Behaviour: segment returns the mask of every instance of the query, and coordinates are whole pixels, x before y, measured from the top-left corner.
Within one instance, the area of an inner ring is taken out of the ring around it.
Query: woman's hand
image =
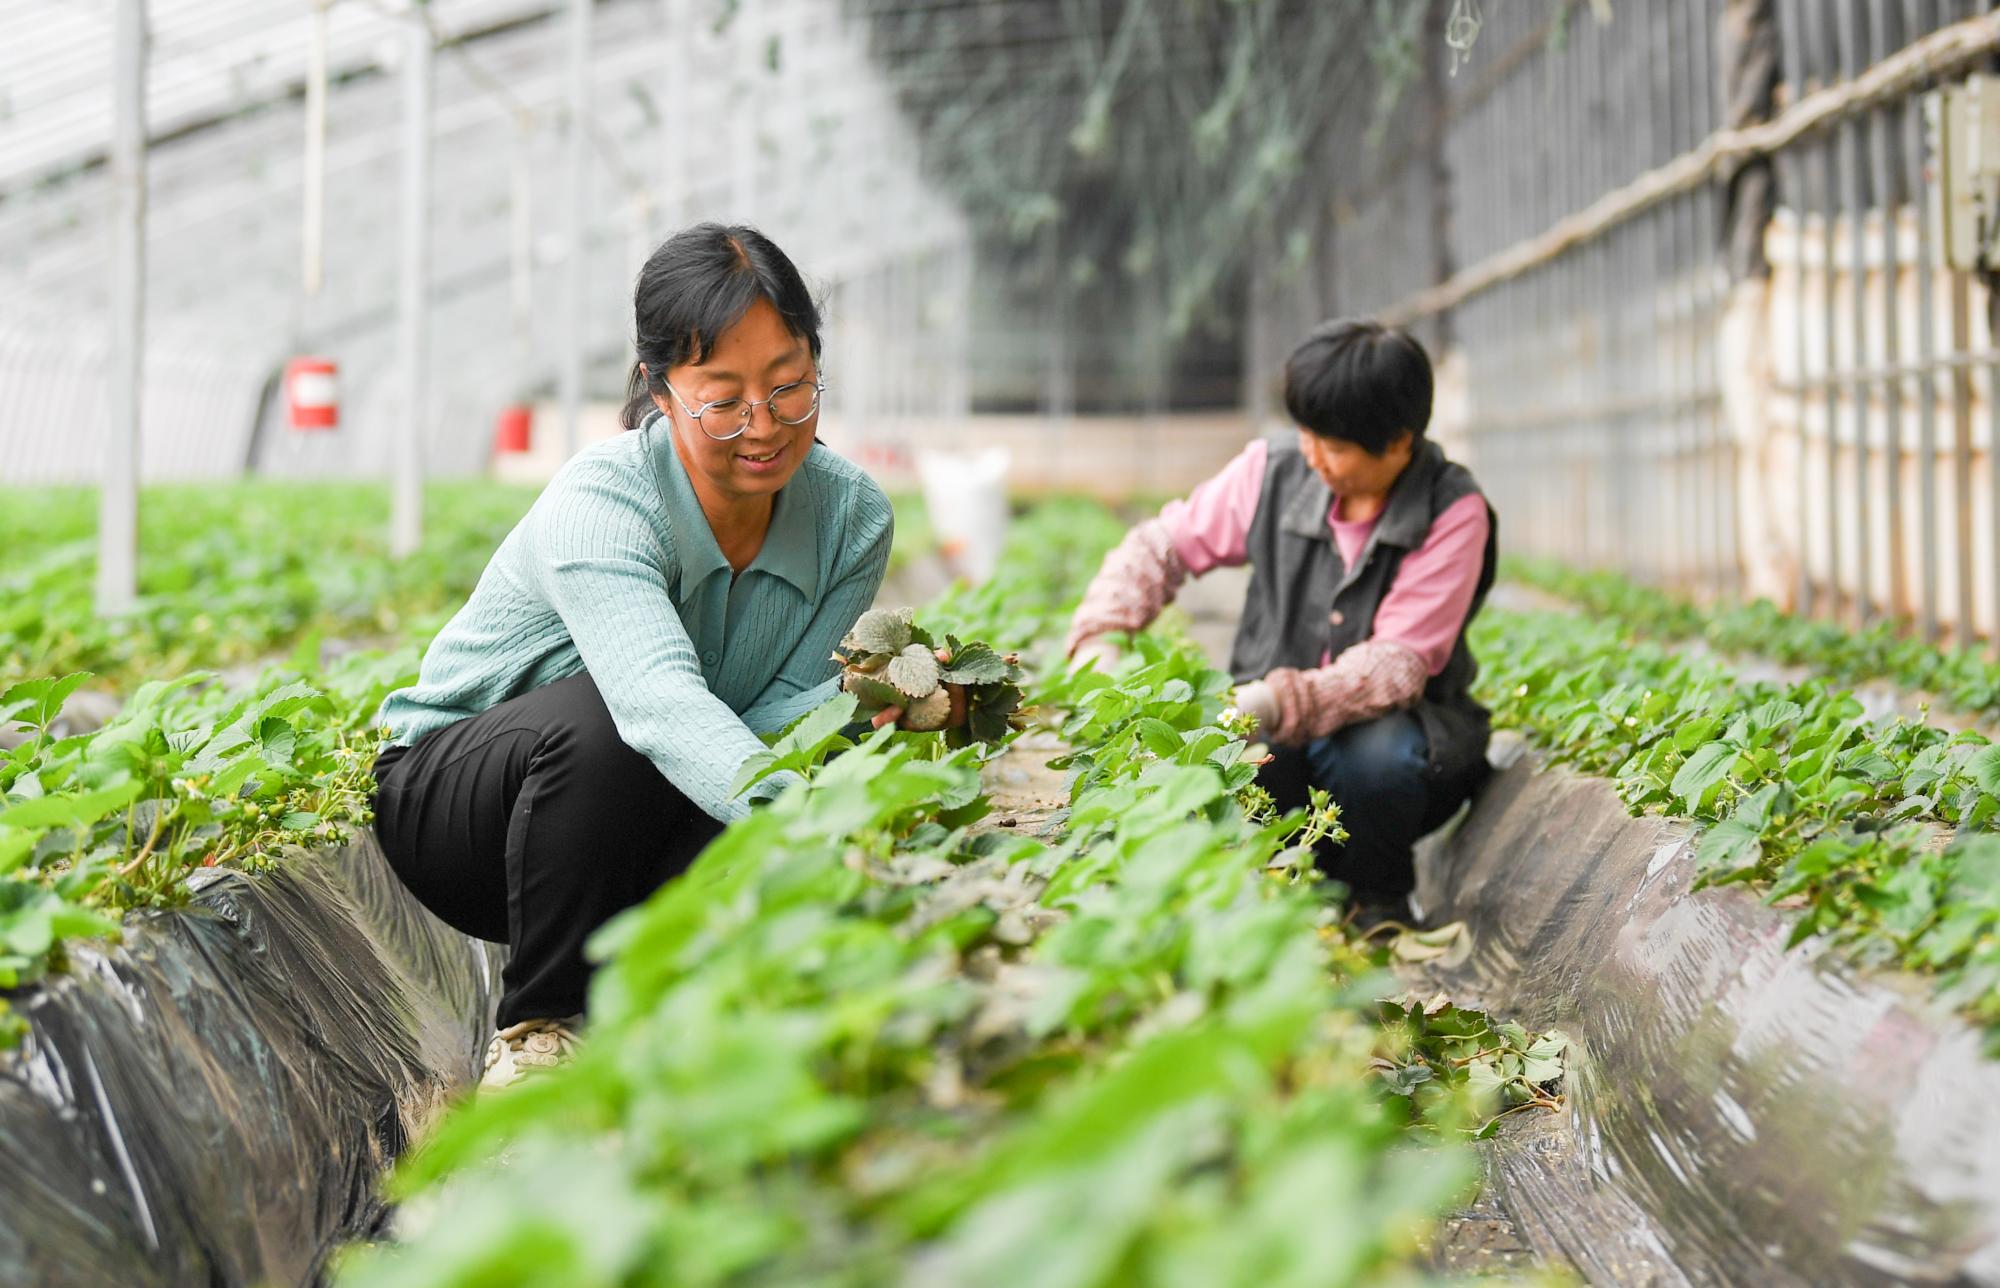
[[[966,723],[968,707],[967,690],[965,684],[945,683],[942,687],[946,691],[950,703],[949,714],[943,728],[947,729],[961,726]],[[907,708],[900,706],[887,706],[872,717],[871,727],[878,729],[893,721],[900,728],[910,731]],[[928,728],[919,731],[936,731]]]
[[[1261,679],[1236,686],[1233,697],[1233,710],[1256,721],[1258,733],[1263,734],[1267,740],[1280,722],[1280,708],[1275,691],[1267,681]]]
[[[1095,661],[1100,672],[1109,672],[1122,657],[1123,651],[1109,633],[1091,636],[1079,642],[1069,655],[1073,666],[1080,667],[1087,661]]]

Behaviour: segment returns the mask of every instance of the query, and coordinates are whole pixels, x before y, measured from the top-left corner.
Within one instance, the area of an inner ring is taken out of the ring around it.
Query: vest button
[[[1333,610],[1328,617],[1331,624],[1337,626],[1344,623],[1344,613],[1339,610]]]

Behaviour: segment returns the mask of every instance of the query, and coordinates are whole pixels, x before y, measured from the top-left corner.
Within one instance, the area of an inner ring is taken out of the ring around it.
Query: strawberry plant
[[[1880,679],[1932,696],[1954,709],[1974,713],[2000,713],[2000,667],[1975,650],[1946,650],[1907,635],[1907,624],[1887,619],[1855,632],[1835,624],[1786,614],[1767,600],[1742,603],[1725,601],[1705,606],[1608,572],[1575,570],[1549,560],[1509,559],[1503,571],[1507,577],[1571,601],[1595,616],[1615,618],[1640,635],[1675,641],[1701,641],[1726,656],[1762,656],[1787,665],[1806,667],[1832,683],[1849,686]]]
[[[2000,873],[1993,860],[2000,806],[2000,748],[1975,732],[1953,733],[1913,720],[1869,721],[1852,694],[1818,678],[1789,686],[1741,681],[1721,661],[1635,640],[1622,624],[1488,609],[1474,626],[1474,644],[1482,660],[1481,694],[1500,724],[1521,730],[1553,760],[1611,779],[1631,808],[1685,818],[1701,829],[1695,858],[1701,883],[1745,883],[1794,912],[1793,942],[1820,934],[1865,961],[1936,973],[1942,995],[2000,1040]]]
[[[354,827],[368,823],[369,766],[379,739],[368,724],[385,693],[415,678],[415,651],[350,655],[311,684],[276,667],[245,691],[229,692],[202,673],[140,685],[110,724],[92,734],[57,739],[49,728],[65,697],[90,678],[82,674],[18,682],[0,693],[0,725],[12,724],[29,736],[19,746],[0,754],[0,987],[17,987],[63,965],[66,941],[116,934],[123,909],[178,903],[191,872],[220,864],[256,870],[293,845],[342,843]],[[0,1041],[18,1035],[12,1026],[0,1030]]]
[[[403,1245],[360,1251],[340,1277],[362,1285],[493,1283],[535,1276],[642,1284],[849,1282],[1370,1282],[1403,1272],[1417,1231],[1466,1191],[1470,1160],[1448,1144],[1513,1104],[1549,1103],[1560,1071],[1560,1037],[1521,1035],[1440,1004],[1383,1009],[1377,952],[1342,933],[1338,905],[1323,898],[1307,846],[1337,824],[1331,808],[1279,818],[1243,807],[1256,767],[1241,729],[1224,723],[1229,686],[1185,641],[1147,634],[1118,672],[1049,673],[1029,696],[1069,737],[1067,809],[1043,832],[995,826],[980,780],[1002,749],[887,727],[850,739],[863,700],[848,694],[802,720],[745,779],[788,769],[804,780],[727,830],[683,876],[599,932],[589,1035],[574,1065],[462,1109],[397,1173],[397,1190],[424,1198]],[[1037,643],[1010,615],[1055,621],[1062,591],[1018,533],[1001,592],[957,592],[925,614],[961,637]],[[893,660],[919,640],[888,629],[856,643]],[[1314,1220],[1295,1218],[1300,1193],[1314,1195]]]
[[[790,770],[807,780],[728,830],[687,875],[601,932],[592,1039],[577,1067],[454,1120],[402,1183],[451,1175],[444,1197],[476,1242],[429,1238],[354,1270],[364,1280],[453,1283],[531,1266],[556,1277],[678,1282],[1062,1274],[1078,1283],[1241,1273],[1247,1231],[1259,1276],[1341,1283],[1376,1277],[1409,1260],[1412,1235],[1464,1191],[1468,1160],[1432,1142],[1476,1129],[1510,1106],[1552,1103],[1547,1039],[1511,1044],[1504,1029],[1437,1003],[1391,1015],[1375,1000],[1384,952],[1346,937],[1312,865],[1312,842],[1339,829],[1332,805],[1278,819],[1259,795],[1245,728],[1224,715],[1229,683],[1182,640],[1148,634],[1119,674],[1051,673],[1033,698],[1069,738],[1069,809],[1042,835],[994,826],[980,774],[1024,721],[1015,648],[1041,652],[1118,525],[1101,512],[1067,505],[1027,516],[1002,585],[956,590],[926,613],[929,635],[900,615],[871,621],[849,657],[919,699],[926,684],[966,683],[987,723],[961,738],[889,728],[851,739],[864,700],[850,694],[803,719],[743,779]],[[63,964],[65,942],[115,933],[122,909],[183,898],[187,874],[206,864],[264,865],[289,844],[334,841],[365,821],[373,710],[415,671],[416,649],[351,655],[321,674],[308,647],[236,693],[199,675],[138,686],[114,724],[92,736],[57,738],[50,725],[81,676],[13,682],[0,697],[0,716],[28,735],[0,764],[0,979],[17,985]],[[1299,1189],[1346,1194],[1337,1228],[1287,1217]],[[493,1172],[478,1165],[501,1142],[516,1164]]]
[[[130,615],[106,621],[97,616],[92,599],[95,507],[91,493],[77,489],[0,490],[0,548],[9,552],[0,574],[0,689],[24,679],[90,672],[98,683],[123,693],[152,677],[263,662],[316,634],[388,640],[436,627],[469,593],[492,551],[533,498],[530,491],[484,484],[436,484],[427,491],[427,543],[414,556],[393,560],[386,550],[387,500],[377,485],[245,483],[147,488],[141,510],[139,603]]]
[[[866,718],[892,706],[905,710],[904,728],[916,731],[946,731],[948,744],[955,747],[971,741],[999,742],[1011,729],[1021,727],[1019,682],[1023,676],[1016,654],[1001,655],[982,642],[963,643],[954,635],[945,636],[942,645],[927,631],[913,623],[913,609],[874,609],[860,617],[833,657],[843,668],[843,689],[859,697],[858,715]],[[953,706],[948,685],[965,689],[966,719],[963,725],[947,729]]]

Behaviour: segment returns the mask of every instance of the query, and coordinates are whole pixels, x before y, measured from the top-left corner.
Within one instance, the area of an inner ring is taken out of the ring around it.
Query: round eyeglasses
[[[748,429],[754,409],[759,406],[767,406],[773,419],[784,425],[799,425],[810,419],[817,411],[824,384],[816,377],[779,386],[764,400],[748,400],[740,398],[719,399],[692,408],[663,378],[662,383],[707,437],[716,441],[727,441],[739,437]]]

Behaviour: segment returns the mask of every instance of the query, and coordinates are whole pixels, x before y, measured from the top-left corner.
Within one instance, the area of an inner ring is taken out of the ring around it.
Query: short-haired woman
[[[820,314],[796,267],[755,229],[702,224],[674,235],[646,261],[635,290],[636,364],[622,434],[568,461],[497,550],[470,598],[428,648],[417,684],[390,695],[379,716],[393,737],[376,762],[376,832],[395,874],[428,909],[465,933],[511,946],[482,1087],[499,1087],[568,1055],[584,1008],[589,971],[582,946],[597,926],[680,872],[723,825],[749,809],[729,788],[760,738],[836,695],[835,645],[875,597],[889,561],[893,512],[878,485],[814,437],[822,388]],[[780,775],[750,793],[768,797],[790,779]]]
[[[1469,694],[1477,668],[1465,632],[1493,583],[1496,519],[1472,475],[1426,438],[1434,394],[1430,361],[1419,343],[1401,331],[1362,321],[1341,321],[1318,328],[1289,356],[1284,401],[1298,431],[1293,442],[1254,441],[1221,472],[1131,531],[1106,560],[1073,618],[1068,644],[1072,656],[1116,657],[1115,633],[1144,629],[1185,581],[1217,567],[1252,565],[1252,576],[1230,661],[1239,707],[1256,718],[1275,755],[1259,776],[1282,808],[1304,805],[1310,786],[1327,788],[1350,835],[1344,846],[1323,847],[1319,866],[1351,888],[1357,919],[1371,921],[1401,913],[1415,884],[1412,843],[1448,819],[1484,778],[1489,715]]]

